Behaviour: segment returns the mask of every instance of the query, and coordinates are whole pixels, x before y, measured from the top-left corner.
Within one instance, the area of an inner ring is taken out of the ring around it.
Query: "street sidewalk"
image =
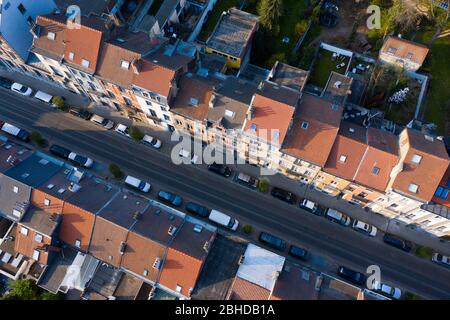
[[[64,97],[66,99],[66,103],[71,106],[86,107],[91,101],[86,97],[73,93],[70,91],[48,81],[40,78],[35,78],[31,76],[28,76],[19,72],[11,71],[0,68],[0,77],[3,77],[15,82],[17,82],[29,87],[36,91],[43,91],[51,95]]]

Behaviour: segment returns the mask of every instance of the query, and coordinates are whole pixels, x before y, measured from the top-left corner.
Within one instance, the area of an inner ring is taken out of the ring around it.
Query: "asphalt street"
[[[109,132],[89,122],[51,108],[30,98],[22,97],[6,90],[0,90],[0,119],[14,124],[29,131],[39,131],[51,143],[57,143],[89,156],[96,160],[107,164],[113,162],[119,165],[127,174],[131,174],[150,182],[153,187],[151,197],[161,188],[172,191],[188,199],[230,214],[238,219],[241,224],[250,223],[257,229],[264,230],[281,237],[290,243],[304,247],[314,254],[322,255],[333,261],[326,271],[333,271],[341,264],[364,272],[369,265],[378,265],[381,269],[382,281],[419,294],[427,298],[450,299],[450,270],[387,245],[377,239],[373,239],[292,206],[234,183],[230,180],[193,165],[174,165],[168,155],[137,143],[114,132]]]

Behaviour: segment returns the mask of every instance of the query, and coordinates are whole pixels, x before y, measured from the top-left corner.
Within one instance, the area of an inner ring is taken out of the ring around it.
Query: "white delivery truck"
[[[234,231],[236,231],[238,227],[239,223],[238,220],[235,219],[225,214],[214,209],[212,209],[208,219],[218,224],[228,228]]]

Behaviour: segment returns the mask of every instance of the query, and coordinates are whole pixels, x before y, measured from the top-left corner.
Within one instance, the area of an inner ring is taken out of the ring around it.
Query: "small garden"
[[[333,56],[333,52],[324,49],[320,49],[318,53],[317,58],[315,62],[309,79],[309,83],[313,85],[321,88],[325,87],[330,75],[332,71],[342,74],[345,74],[350,58],[346,56],[341,55],[340,57]]]
[[[415,79],[405,76],[402,69],[384,64],[377,64],[371,77],[367,91],[366,107],[379,109],[385,112],[385,117],[401,125],[405,125],[414,118],[415,113],[421,88],[421,84]]]

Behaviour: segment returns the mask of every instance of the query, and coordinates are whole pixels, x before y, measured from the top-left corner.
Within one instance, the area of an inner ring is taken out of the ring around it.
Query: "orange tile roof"
[[[413,61],[419,64],[423,64],[424,61],[429,51],[429,48],[423,45],[407,40],[393,36],[389,36],[381,49],[380,53],[391,54],[388,50],[391,48],[397,50],[392,54],[396,57],[404,59],[408,59]],[[412,54],[411,58],[409,59],[408,55]]]
[[[365,154],[367,148],[366,141],[366,129],[362,127],[351,124],[347,122],[342,122],[338,135],[335,141],[325,166],[324,167],[324,171],[343,178],[350,181],[353,179]]]
[[[244,127],[244,131],[263,139],[268,140],[276,144],[282,144],[290,126],[299,97],[299,93],[294,92],[293,90],[271,84],[267,82],[257,90],[251,106],[251,119],[246,119]],[[278,139],[273,134],[273,130],[278,130]]]
[[[282,148],[282,152],[305,160],[321,166],[324,166],[330,153],[339,130],[340,121],[343,110],[342,106],[335,105],[330,101],[308,94],[304,94],[297,112],[295,114],[292,128],[288,133]],[[306,129],[302,128],[303,121],[309,125]]]
[[[38,50],[42,50],[60,58],[64,58],[66,62],[86,71],[91,73],[95,72],[101,44],[104,36],[109,33],[105,26],[104,22],[101,18],[94,16],[87,17],[81,16],[81,24],[80,28],[68,28],[66,22],[67,16],[60,14],[48,14],[37,17],[37,23],[41,29],[39,38],[34,41],[34,49]],[[48,32],[55,32],[55,40],[51,40],[47,38]],[[89,61],[89,67],[82,66],[82,59]],[[73,60],[68,59],[70,52],[74,54]]]
[[[181,286],[181,294],[188,297],[190,296],[190,289],[194,288],[202,267],[203,263],[202,261],[171,248],[169,248],[163,265],[159,281],[162,285],[172,290],[176,291],[177,286]]]
[[[179,91],[171,106],[171,112],[182,115],[190,119],[201,121],[205,120],[208,110],[210,101],[214,91],[214,85],[218,82],[211,78],[205,78],[194,75],[189,76],[187,75],[180,76],[179,85]],[[198,102],[196,106],[192,105],[192,100],[194,99]]]
[[[140,60],[139,69],[139,73],[134,75],[132,83],[137,86],[151,91],[166,97],[168,97],[173,81],[175,77],[176,71],[163,67],[147,59]]]
[[[239,277],[235,277],[235,278],[228,294],[228,300],[268,300],[270,295],[270,291],[265,288],[259,286]]]
[[[392,170],[397,164],[399,159],[398,150],[398,137],[392,134],[373,128],[369,128],[367,132],[368,140],[368,149],[361,163],[358,171],[354,180],[357,182],[380,191],[385,191],[389,183]],[[378,173],[375,175],[374,167],[378,168]]]
[[[395,178],[392,188],[403,193],[427,202],[432,200],[435,191],[443,177],[446,173],[450,160],[444,145],[443,141],[436,139],[429,140],[423,133],[410,129],[406,129],[406,137],[404,141],[400,141],[400,148],[405,144],[409,143],[409,147],[404,162],[403,169]],[[422,158],[419,164],[412,162],[412,157],[419,154]],[[415,193],[408,190],[409,184],[414,184],[418,186],[417,192]]]

